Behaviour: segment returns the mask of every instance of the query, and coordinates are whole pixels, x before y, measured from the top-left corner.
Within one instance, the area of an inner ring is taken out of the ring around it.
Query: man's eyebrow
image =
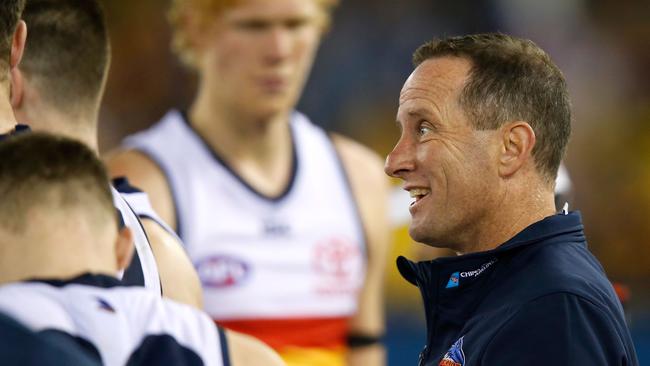
[[[411,117],[417,117],[428,116],[431,114],[427,109],[423,108],[417,108],[417,109],[407,112],[407,114]]]
[[[408,116],[414,118],[412,117],[418,118],[427,117],[431,116],[431,111],[425,108],[418,108],[407,112]],[[395,121],[395,123],[401,132],[403,124],[402,122],[398,117]]]

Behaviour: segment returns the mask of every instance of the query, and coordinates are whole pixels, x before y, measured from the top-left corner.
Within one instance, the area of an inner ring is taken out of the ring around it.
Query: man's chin
[[[419,225],[410,224],[412,225],[409,228],[409,234],[412,239],[417,242],[431,246],[436,246],[432,244],[435,242],[435,235],[425,228],[424,228]]]
[[[264,120],[273,118],[281,114],[287,113],[292,110],[293,110],[294,106],[287,102],[285,98],[260,98],[255,105],[249,105],[248,109],[250,113],[254,115],[255,119]]]
[[[446,249],[452,249],[450,245],[449,246],[449,241],[444,239],[443,235],[442,235],[434,230],[432,230],[431,226],[423,227],[419,225],[414,225],[412,224],[409,228],[409,236],[416,242],[429,246],[437,248]]]

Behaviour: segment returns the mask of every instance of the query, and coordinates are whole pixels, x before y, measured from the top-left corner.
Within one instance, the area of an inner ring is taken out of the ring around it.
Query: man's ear
[[[515,121],[502,126],[502,147],[499,162],[499,172],[500,176],[505,177],[511,176],[524,166],[524,164],[530,160],[532,156],[532,151],[536,141],[535,133],[531,126],[526,122],[522,121]]]
[[[24,79],[22,73],[18,67],[13,67],[10,72],[11,76],[10,91],[10,101],[13,109],[16,112],[21,109],[23,103],[23,99],[25,91]],[[18,122],[26,123],[26,121],[20,121]]]
[[[20,20],[17,25],[16,29],[13,36],[11,52],[10,61],[10,68],[15,68],[20,62],[22,58],[25,47],[27,36],[27,28],[26,23],[22,20]]]
[[[133,235],[131,231],[128,227],[125,227],[121,229],[120,228],[116,241],[115,249],[116,253],[118,270],[124,270],[131,262],[133,256],[134,248],[133,239]]]

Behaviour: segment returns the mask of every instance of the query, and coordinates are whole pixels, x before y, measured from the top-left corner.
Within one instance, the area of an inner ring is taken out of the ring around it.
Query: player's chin
[[[260,120],[264,120],[287,112],[293,110],[295,106],[290,101],[286,96],[276,95],[268,95],[266,96],[261,96],[258,100],[254,109],[255,114]]]

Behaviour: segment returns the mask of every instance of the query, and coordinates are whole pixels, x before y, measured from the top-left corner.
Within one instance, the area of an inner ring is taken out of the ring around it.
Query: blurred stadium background
[[[650,364],[650,7],[647,0],[486,0],[482,1],[466,0],[343,0],[335,14],[333,28],[324,41],[299,108],[320,125],[353,137],[386,156],[395,142],[398,132],[394,123],[399,89],[411,70],[410,55],[418,45],[434,37],[489,31],[500,31],[532,39],[551,54],[567,77],[572,95],[575,121],[566,162],[574,184],[571,207],[582,211],[591,248],[603,264],[611,279],[625,283],[631,291],[627,310],[641,364]],[[122,137],[153,124],[170,106],[185,107],[190,100],[194,81],[169,51],[169,31],[165,17],[166,3],[160,0],[103,0],[112,37],[113,62],[101,118],[100,145],[103,152],[117,145]],[[430,256],[436,254],[409,241],[405,226],[395,229],[395,245],[387,267],[388,332],[386,338],[391,366],[414,365],[424,340],[422,307],[417,290],[398,277],[393,261],[397,255]]]

